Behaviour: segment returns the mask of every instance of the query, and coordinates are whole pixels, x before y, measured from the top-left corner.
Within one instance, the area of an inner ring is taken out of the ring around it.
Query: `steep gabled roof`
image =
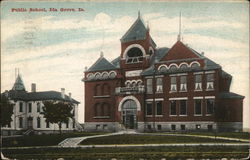
[[[12,90],[21,91],[25,91],[25,87],[21,77],[18,73],[18,75],[15,82],[13,87]]]
[[[116,67],[105,58],[102,56],[86,71],[90,72],[88,71],[95,71],[108,70],[117,69]]]
[[[121,41],[122,42],[126,42],[130,41],[137,40],[145,39],[146,37],[147,30],[141,18],[140,17],[139,15],[137,19],[134,23],[124,35],[122,36]]]
[[[177,41],[171,48],[168,52],[168,54],[164,56],[161,60],[161,61],[165,61],[181,59],[197,58],[201,57],[196,53],[198,52],[196,52],[185,45],[180,41]]]
[[[111,61],[111,62],[116,68],[120,68],[120,56],[118,57]]]

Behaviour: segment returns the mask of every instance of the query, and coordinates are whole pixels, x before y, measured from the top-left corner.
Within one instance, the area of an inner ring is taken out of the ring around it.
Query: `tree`
[[[10,103],[10,101],[9,101],[7,96],[5,94],[1,94],[1,104],[0,102],[1,106],[1,125],[2,127],[7,125],[10,124],[10,123],[12,120],[11,116],[13,115],[13,110],[14,104]]]
[[[48,101],[44,101],[43,104],[44,104],[43,108],[43,112],[41,112],[44,116],[45,119],[46,117],[46,122],[54,123],[58,124],[60,132],[61,135],[61,131],[62,123],[68,123],[69,119],[74,117],[72,116],[74,116],[72,112],[73,106],[71,103],[62,102]]]

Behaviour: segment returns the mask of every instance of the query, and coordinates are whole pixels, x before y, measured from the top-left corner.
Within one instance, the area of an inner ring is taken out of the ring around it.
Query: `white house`
[[[45,119],[41,113],[43,105],[43,101],[48,101],[50,100],[64,102],[71,102],[73,105],[73,110],[74,118],[69,120],[69,123],[65,124],[62,124],[62,132],[68,132],[79,129],[82,126],[77,122],[78,116],[78,106],[79,102],[71,98],[71,93],[68,95],[65,94],[65,90],[63,87],[60,92],[54,91],[50,91],[36,92],[36,84],[32,84],[31,88],[31,92],[27,92],[23,83],[21,76],[18,74],[16,80],[12,89],[3,93],[9,98],[10,102],[14,104],[13,110],[12,121],[9,125],[1,128],[2,132],[2,135],[25,134],[36,133],[34,134],[51,133],[59,132],[59,128],[58,124],[46,123]]]

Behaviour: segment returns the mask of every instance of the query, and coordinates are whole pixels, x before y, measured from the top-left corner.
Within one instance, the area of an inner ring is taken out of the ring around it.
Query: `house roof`
[[[244,99],[245,97],[241,95],[231,92],[220,92],[219,94],[219,98],[224,99]]]
[[[139,15],[137,19],[138,20],[136,20],[126,33],[122,36],[121,41],[121,42],[125,42],[137,40],[145,39],[146,37],[147,30],[141,18],[140,17]]]
[[[110,70],[117,69],[117,67],[108,61],[105,57],[101,56],[87,71],[89,72],[91,71],[95,71]]]
[[[25,87],[22,79],[20,75],[18,74],[15,82],[13,86],[12,90],[21,91],[25,91]]]
[[[61,93],[62,92],[53,91],[35,92],[18,91],[14,90],[9,90],[11,91],[4,92],[4,94],[7,94],[10,99],[15,100],[31,101],[54,100],[58,100],[62,101],[71,102],[78,104],[79,104],[79,102],[72,98],[70,100],[70,97],[66,95],[65,94],[65,98],[62,98]]]

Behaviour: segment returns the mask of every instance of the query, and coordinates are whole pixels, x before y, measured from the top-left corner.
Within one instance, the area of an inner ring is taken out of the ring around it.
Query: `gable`
[[[199,55],[185,45],[180,41],[177,41],[164,57],[160,60],[163,61],[165,61],[181,59],[197,58],[201,57]]]
[[[90,71],[95,71],[108,70],[117,69],[116,67],[103,57],[101,57],[87,70]]]

